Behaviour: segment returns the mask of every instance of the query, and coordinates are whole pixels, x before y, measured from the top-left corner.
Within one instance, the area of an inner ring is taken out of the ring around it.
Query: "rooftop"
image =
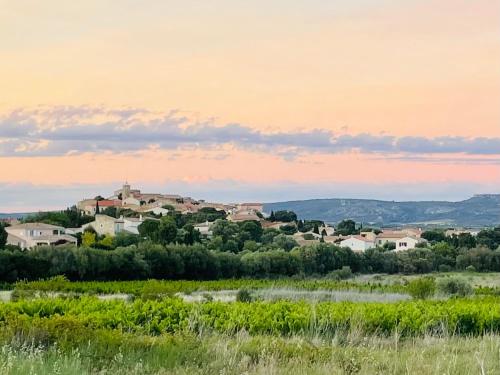
[[[12,229],[20,229],[37,230],[35,229],[42,230],[64,230],[64,228],[63,227],[49,224],[35,222],[33,223],[26,223],[13,225],[7,228]]]

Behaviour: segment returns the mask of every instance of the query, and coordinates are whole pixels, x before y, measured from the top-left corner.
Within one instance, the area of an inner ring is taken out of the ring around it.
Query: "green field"
[[[19,282],[13,286],[13,300],[0,303],[0,374],[7,374],[177,374],[378,374],[495,374],[500,372],[500,296],[481,294],[485,286],[496,287],[494,274],[433,274],[436,279],[455,278],[465,280],[475,287],[475,293],[465,297],[436,295],[426,300],[413,300],[407,295],[409,279],[405,276],[362,276],[349,280],[307,279],[188,281],[70,282],[62,278],[33,282]],[[360,295],[388,296],[392,293],[406,294],[406,300],[381,299],[374,302],[361,302],[355,299]],[[354,299],[341,302],[317,300],[311,297],[319,293],[343,294]],[[239,302],[216,301],[217,293],[234,293]],[[248,291],[249,299],[244,301],[239,297],[242,291]],[[200,299],[186,300],[185,296],[204,296]],[[271,293],[273,298],[264,298]]]

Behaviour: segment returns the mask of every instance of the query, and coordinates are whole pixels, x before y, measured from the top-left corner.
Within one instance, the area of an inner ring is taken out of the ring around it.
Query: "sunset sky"
[[[84,197],[109,194],[127,179],[136,188],[223,201],[270,201],[325,197],[358,197],[397,200],[443,199],[460,200],[476,193],[500,192],[500,0],[309,0],[241,1],[94,0],[76,1],[0,0],[0,212],[63,208]]]

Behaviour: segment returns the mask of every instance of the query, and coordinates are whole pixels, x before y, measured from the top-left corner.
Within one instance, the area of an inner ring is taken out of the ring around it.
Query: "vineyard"
[[[495,288],[476,284],[471,295],[460,297],[456,295],[437,296],[427,299],[409,299],[412,282],[386,283],[377,281],[317,279],[238,279],[207,281],[172,281],[162,280],[102,282],[70,282],[61,276],[50,279],[6,285],[5,292],[12,294],[11,301],[0,302],[0,374],[66,374],[123,373],[138,374],[237,374],[241,373],[256,374],[268,373],[285,374],[399,374],[414,370],[424,374],[444,373],[467,374],[486,368],[492,373],[500,370],[500,361],[494,360],[500,351],[500,301]],[[302,297],[324,291],[385,296],[395,292],[407,297],[404,301],[390,300],[383,302],[334,302],[312,301]],[[300,299],[266,300],[258,297],[273,291],[285,291],[298,294]],[[213,298],[215,293],[235,292],[237,302],[221,302]],[[196,302],[184,300],[181,296],[205,296]],[[428,283],[431,278],[423,277],[415,280]]]
[[[276,279],[236,279],[205,281],[169,280],[126,281],[102,282],[97,281],[81,282],[71,282],[61,277],[56,277],[52,279],[28,282],[18,282],[13,286],[19,290],[30,290],[58,292],[67,292],[91,294],[106,294],[123,293],[138,296],[153,292],[165,295],[171,295],[178,292],[189,293],[197,291],[211,291],[247,289],[285,288],[312,291],[313,290],[348,290],[372,292],[376,291],[380,292],[405,293],[405,285],[385,285],[381,283],[370,282],[341,281],[326,279],[310,279],[300,280],[288,278]]]
[[[54,322],[98,329],[110,329],[147,335],[157,335],[168,333],[212,331],[227,334],[234,334],[240,331],[245,331],[251,334],[290,335],[310,335],[333,336],[339,331],[346,332],[357,330],[365,334],[386,336],[397,333],[403,336],[416,336],[430,333],[468,335],[477,335],[500,332],[500,300],[494,297],[467,299],[452,299],[445,301],[414,301],[395,303],[324,303],[312,304],[305,302],[268,302],[232,303],[210,302],[198,304],[187,303],[175,298],[143,301],[139,299],[133,302],[117,301],[101,301],[94,297],[37,299],[0,304],[0,326],[9,326],[23,322],[29,326]]]

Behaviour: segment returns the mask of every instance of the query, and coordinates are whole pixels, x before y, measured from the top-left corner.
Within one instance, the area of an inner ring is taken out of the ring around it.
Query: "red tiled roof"
[[[116,201],[112,200],[102,200],[98,202],[99,207],[111,207],[119,205],[121,205],[122,204],[118,204]]]

